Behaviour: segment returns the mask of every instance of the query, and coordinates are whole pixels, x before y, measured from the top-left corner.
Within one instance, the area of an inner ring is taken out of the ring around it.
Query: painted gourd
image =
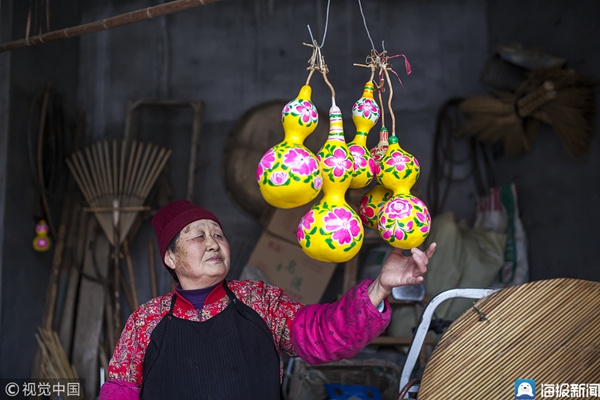
[[[362,196],[359,206],[359,215],[364,225],[372,229],[378,230],[378,217],[381,207],[389,200],[393,192],[378,184],[375,186]]]
[[[35,230],[37,234],[33,240],[33,247],[35,251],[40,252],[44,252],[50,249],[51,241],[48,235],[49,231],[49,227],[45,220],[40,220],[36,226]]]
[[[380,209],[389,199],[393,195],[392,191],[384,187],[378,183],[363,195],[359,204],[359,215],[364,225],[372,229],[378,230],[378,217]],[[379,142],[370,152],[373,162],[373,170],[376,177],[380,170],[380,162],[382,157],[386,154],[388,146],[388,130],[383,126],[380,131],[380,138]]]
[[[323,181],[320,166],[316,157],[308,148],[303,145],[304,140],[316,129],[318,122],[318,116],[317,109],[311,101],[311,86],[304,85],[296,98],[285,105],[281,114],[284,133],[284,140],[267,151],[261,159],[257,167],[256,178],[263,198],[273,206],[285,209],[292,208],[306,204],[317,197],[321,189]]]
[[[348,204],[345,199],[345,192],[349,187],[353,171],[353,159],[349,152],[348,147],[344,139],[341,111],[335,104],[330,110],[330,129],[328,139],[318,153],[318,157],[323,173],[323,198],[318,202],[301,218],[297,231],[297,239],[304,252],[314,259],[327,262],[341,263],[349,260],[355,256],[361,248],[364,236],[364,229],[358,215]]]
[[[352,111],[352,119],[356,128],[356,134],[353,140],[348,144],[349,150],[353,157],[354,161],[354,170],[352,180],[350,184],[350,188],[362,188],[367,186],[373,180],[375,166],[371,156],[370,152],[366,146],[367,137],[370,131],[380,118],[380,109],[373,96],[374,87],[372,82],[370,81],[365,84],[362,96],[353,106]]]
[[[388,141],[389,133],[386,127],[382,127],[380,130],[380,138],[378,144],[370,150],[371,155],[374,161],[374,175],[377,176],[380,171],[380,162],[387,152],[388,146],[389,145]]]
[[[410,249],[418,246],[423,243],[429,232],[431,220],[427,207],[421,200],[409,193],[419,176],[420,169],[417,159],[399,146],[397,137],[392,135],[389,139],[389,146],[386,154],[381,161],[381,170],[377,176],[377,180],[380,184],[393,191],[393,196],[381,207],[378,217],[378,230],[383,239],[395,248]]]

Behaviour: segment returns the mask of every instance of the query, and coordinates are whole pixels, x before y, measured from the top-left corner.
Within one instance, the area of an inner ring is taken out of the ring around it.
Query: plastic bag
[[[527,255],[527,241],[525,231],[519,215],[519,211],[517,199],[517,193],[515,183],[490,189],[487,195],[478,199],[477,217],[474,226],[506,234],[506,242],[503,265],[493,284],[493,287],[504,287],[521,284],[529,281],[529,271]]]

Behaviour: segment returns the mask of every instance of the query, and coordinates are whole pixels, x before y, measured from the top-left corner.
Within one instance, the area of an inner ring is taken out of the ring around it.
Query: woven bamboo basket
[[[553,279],[533,282],[504,289],[479,301],[452,324],[435,349],[424,372],[418,396],[419,400],[480,399],[515,399],[514,384],[516,379],[534,379],[537,385],[539,399],[542,384],[600,384],[600,283],[573,279]],[[598,398],[583,396],[578,398]]]

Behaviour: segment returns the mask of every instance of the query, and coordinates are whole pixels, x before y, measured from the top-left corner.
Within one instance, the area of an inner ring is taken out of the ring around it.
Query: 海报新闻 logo
[[[536,395],[536,385],[535,380],[531,379],[516,379],[514,385],[514,389],[515,399],[520,400],[530,399],[534,399]]]

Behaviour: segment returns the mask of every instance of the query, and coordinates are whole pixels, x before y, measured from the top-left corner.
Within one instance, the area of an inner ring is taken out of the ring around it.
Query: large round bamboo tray
[[[537,386],[537,398],[541,398],[542,385],[553,384],[600,384],[600,283],[573,279],[553,279],[533,282],[504,289],[478,301],[475,306],[485,317],[472,307],[455,321],[439,342],[425,369],[418,395],[418,400],[483,399],[515,399],[514,384],[516,379],[534,379]]]

